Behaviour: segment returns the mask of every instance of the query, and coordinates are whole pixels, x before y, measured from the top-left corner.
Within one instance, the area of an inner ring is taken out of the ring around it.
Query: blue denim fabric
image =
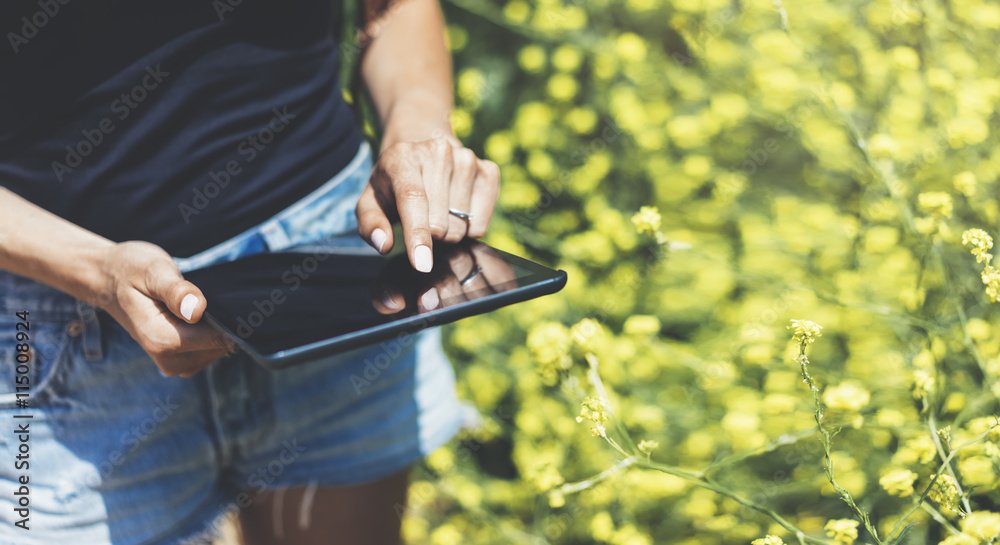
[[[453,370],[441,350],[438,330],[432,330],[272,373],[240,353],[222,359],[191,379],[165,378],[138,344],[109,315],[66,294],[23,277],[0,271],[0,417],[6,424],[0,426],[0,545],[179,545],[210,534],[226,510],[247,508],[263,490],[283,487],[347,485],[376,480],[408,466],[452,437],[459,427],[462,410],[455,395]],[[369,150],[364,145],[350,166],[310,196],[255,228],[188,259],[174,258],[183,271],[259,252],[277,250],[356,230],[353,208],[372,168]],[[31,395],[26,409],[16,407],[16,311],[29,311]],[[16,527],[18,496],[13,495],[22,474],[30,478],[30,531]],[[13,430],[24,421],[29,425],[30,467],[23,471],[13,468],[20,442]],[[31,419],[15,419],[14,414],[31,414]]]

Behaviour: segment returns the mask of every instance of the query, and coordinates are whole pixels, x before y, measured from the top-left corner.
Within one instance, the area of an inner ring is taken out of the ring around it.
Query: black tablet
[[[554,270],[470,239],[454,244],[435,242],[433,270],[429,273],[416,272],[400,250],[383,257],[354,235],[313,245],[295,247],[283,252],[258,254],[188,272],[183,276],[201,289],[208,301],[205,318],[263,366],[278,369],[393,338],[558,291],[566,284],[566,272]]]

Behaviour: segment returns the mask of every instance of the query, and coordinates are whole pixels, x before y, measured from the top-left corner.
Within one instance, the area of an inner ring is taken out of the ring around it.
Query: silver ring
[[[450,208],[448,211],[451,214],[459,218],[467,221],[471,219],[473,215],[469,213]]]
[[[464,287],[473,281],[483,270],[481,266],[476,264],[472,271],[463,279],[459,282],[460,286]]]

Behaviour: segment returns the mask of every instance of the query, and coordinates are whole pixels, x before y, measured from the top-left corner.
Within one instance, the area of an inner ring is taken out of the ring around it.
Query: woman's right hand
[[[99,264],[103,283],[96,302],[121,324],[149,355],[165,375],[190,377],[225,355],[234,347],[230,341],[207,323],[199,323],[207,304],[204,295],[195,285],[185,280],[176,264],[167,252],[152,243],[130,241],[110,245]]]

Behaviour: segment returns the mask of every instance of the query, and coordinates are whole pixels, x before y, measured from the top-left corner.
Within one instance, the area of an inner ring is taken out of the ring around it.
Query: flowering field
[[[1000,235],[996,184],[1000,170],[996,107],[1000,97],[1000,4],[980,1],[732,0],[446,0],[450,45],[455,54],[458,107],[452,121],[459,136],[502,167],[501,210],[486,241],[568,271],[570,284],[559,294],[458,323],[445,331],[463,395],[481,414],[477,427],[434,454],[416,472],[403,528],[409,544],[606,543],[614,544],[991,543],[1000,535],[1000,407],[1000,330],[997,326],[1000,273],[992,267],[992,238]]]

